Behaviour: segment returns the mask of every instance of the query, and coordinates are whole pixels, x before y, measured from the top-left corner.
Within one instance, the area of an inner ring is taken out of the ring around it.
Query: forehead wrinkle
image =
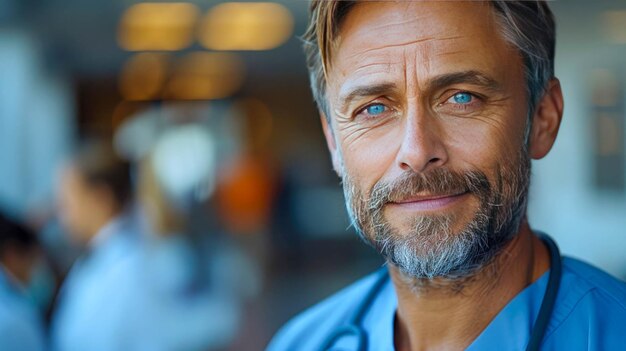
[[[474,60],[472,52],[481,49],[487,50],[493,44],[480,39],[474,29],[484,31],[487,24],[475,25],[457,21],[442,30],[437,30],[438,26],[427,26],[435,20],[423,16],[415,20],[405,21],[407,11],[386,18],[387,23],[381,23],[377,13],[359,14],[358,9],[350,11],[356,18],[348,18],[344,25],[350,22],[354,26],[344,26],[340,32],[334,57],[335,65],[331,65],[331,71],[335,70],[334,79],[334,90],[340,93],[349,85],[370,85],[395,81],[397,85],[397,91],[403,91],[414,97],[416,91],[426,91],[421,85],[434,76],[450,72],[452,68],[482,71],[502,83],[500,77],[502,70],[490,71],[491,67],[501,61],[502,57],[488,56],[479,61]],[[400,23],[406,24],[405,28],[394,26]],[[339,94],[333,94],[336,103]],[[412,86],[420,83],[416,90]],[[409,31],[406,26],[412,27]],[[414,91],[408,92],[409,88]]]
[[[356,68],[352,70],[345,69],[340,72],[343,77],[354,76],[354,75],[365,76],[377,74],[391,74],[393,70],[393,66],[398,64],[398,62],[391,62],[387,61],[385,62],[377,62],[367,63],[360,65]]]
[[[405,48],[412,45],[418,45],[427,44],[433,42],[443,42],[451,40],[462,39],[465,37],[460,35],[458,36],[453,36],[442,38],[424,38],[406,41],[405,42],[389,44],[383,45],[357,52],[348,56],[348,58],[360,59],[364,54],[369,56],[376,52],[380,50]]]
[[[417,50],[410,50],[405,47],[404,54],[405,63],[404,68],[404,90],[407,94],[407,98],[409,99],[412,97],[417,98],[417,95],[419,84],[417,61],[419,54]],[[421,67],[421,69],[428,69],[428,67]],[[429,63],[424,63],[427,65]]]
[[[434,59],[433,55],[440,57],[448,56],[456,54],[463,54],[463,50],[458,49],[459,45],[451,44],[461,39],[467,39],[462,35],[443,38],[427,38],[408,42],[401,44],[386,45],[349,54],[342,58],[339,56],[338,64],[335,66],[340,76],[347,77],[353,74],[360,73],[364,75],[383,73],[389,74],[396,71],[406,78],[407,63],[410,65],[415,64],[420,65],[414,70],[414,74],[428,72],[431,64],[430,60]],[[407,60],[407,53],[412,52],[411,58]],[[372,63],[366,63],[369,61],[377,61]],[[358,64],[365,61],[365,64],[361,65]],[[368,68],[374,68],[370,72]],[[347,51],[351,48],[346,47]],[[358,44],[350,46],[358,46]],[[379,70],[376,66],[380,66]]]
[[[467,26],[471,32],[476,26],[483,27],[488,23],[474,25],[463,21],[456,21],[448,24],[447,30],[439,27],[435,19],[428,15],[429,8],[447,5],[446,2],[438,3],[423,3],[427,5],[433,5],[427,7],[425,12],[415,8],[418,4],[412,1],[393,2],[403,8],[399,11],[391,12],[379,11],[372,6],[394,6],[390,3],[385,4],[365,2],[358,3],[354,9],[349,12],[343,24],[336,42],[338,48],[344,47],[353,54],[345,55],[341,61],[348,59],[362,60],[364,56],[370,55],[374,50],[389,49],[400,46],[417,45],[431,41],[438,41],[443,46],[455,46],[443,44],[456,40],[467,39]],[[479,15],[483,15],[485,6],[473,6],[465,8],[464,4],[463,12]],[[367,23],[366,27],[356,28],[349,25],[359,21]],[[488,15],[486,22],[491,23],[494,18],[487,7]],[[363,51],[360,49],[375,46],[379,43],[388,44]],[[414,34],[408,34],[415,40],[407,40],[407,27],[413,28],[408,31]],[[359,11],[359,7],[370,7],[369,11],[363,12]],[[351,42],[349,47],[345,47],[347,39]],[[394,44],[394,40],[404,42]]]
[[[373,68],[380,67],[380,72],[386,73],[390,73],[392,70],[392,66],[399,63],[395,62],[372,62],[374,63],[369,63],[362,65],[355,69],[352,73],[356,73],[360,72],[364,70]],[[374,72],[379,73],[377,68]],[[347,73],[345,72],[341,72],[345,75]]]
[[[461,36],[454,36],[445,38],[428,38],[421,40],[413,41],[400,45],[388,45],[371,49],[353,54],[349,56],[353,60],[341,61],[347,63],[338,67],[340,71],[340,76],[347,77],[358,73],[362,73],[355,80],[369,76],[379,74],[389,74],[397,70],[404,78],[404,87],[406,92],[409,87],[417,87],[418,72],[424,73],[429,71],[431,63],[429,55],[433,48],[439,47],[443,48],[435,51],[445,50],[448,47],[456,47],[453,45],[447,45],[440,43],[465,37]],[[383,50],[390,48],[397,50],[402,50],[402,52],[392,56],[401,57],[397,61],[389,62],[389,53]],[[377,61],[359,66],[355,69],[350,63],[368,61],[368,59]],[[348,82],[344,81],[340,90],[344,90]],[[448,54],[458,53],[462,53],[462,50],[456,50]],[[371,53],[382,50],[380,54],[373,54]],[[413,67],[416,63],[420,67]],[[385,61],[377,62],[380,60],[387,60]]]
[[[409,10],[410,4],[407,4],[405,11],[401,16],[394,16],[381,23],[377,25],[373,25],[371,29],[381,29],[388,30],[394,27],[405,27],[408,25],[428,21],[425,19],[414,17],[407,17],[406,14]]]
[[[435,54],[438,58],[439,57],[454,55],[463,54],[465,53],[461,50],[458,50],[454,51],[450,51],[438,52]]]
[[[415,1],[392,1],[386,4],[373,1],[358,2],[354,8],[376,6],[382,5],[383,6],[393,3],[396,5],[404,5],[404,10],[398,12],[388,13],[376,11],[377,17],[373,19],[368,19],[368,25],[367,29],[362,28],[352,33],[352,36],[363,37],[368,37],[368,33],[379,31],[387,34],[382,37],[377,37],[374,39],[385,42],[388,36],[392,37],[398,33],[402,34],[408,28],[414,28],[414,35],[424,38],[408,42],[394,44],[397,45],[405,45],[414,42],[418,42],[434,36],[445,35],[439,39],[448,39],[443,32],[434,32],[430,29],[433,25],[433,19],[426,13],[417,12],[410,8],[415,5]],[[354,12],[361,12],[352,10],[347,16],[344,23],[362,20],[362,15]],[[343,40],[341,34],[337,39],[337,44]],[[463,27],[465,24],[459,24],[457,29]],[[452,35],[449,39],[455,39]]]

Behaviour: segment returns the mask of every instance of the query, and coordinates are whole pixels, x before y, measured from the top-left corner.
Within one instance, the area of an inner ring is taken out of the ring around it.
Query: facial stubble
[[[358,187],[344,168],[343,187],[349,213],[353,224],[362,239],[377,250],[389,263],[394,265],[407,277],[418,279],[444,278],[450,280],[459,280],[471,277],[492,261],[502,249],[516,234],[525,215],[530,177],[530,159],[526,148],[522,148],[513,160],[505,160],[497,163],[491,181],[485,172],[476,169],[461,171],[456,171],[441,167],[425,173],[406,172],[400,177],[390,182],[380,181],[374,185],[367,195]],[[479,205],[468,222],[459,229],[455,230],[462,218],[456,212],[418,215],[410,219],[409,231],[400,232],[384,217],[386,205],[422,193],[447,195],[465,193],[476,198]]]

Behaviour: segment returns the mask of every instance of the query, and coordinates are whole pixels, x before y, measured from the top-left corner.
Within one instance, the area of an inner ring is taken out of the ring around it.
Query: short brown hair
[[[106,139],[94,138],[92,139],[84,140],[75,152],[71,160],[71,164],[89,185],[94,186],[103,186],[110,191],[119,207],[121,208],[125,207],[132,197],[132,191],[131,168],[129,162],[119,156],[111,142]]]
[[[494,10],[505,40],[518,49],[524,61],[528,100],[528,114],[530,118],[550,79],[554,78],[555,24],[553,14],[544,0],[522,1],[494,0],[489,2]],[[304,41],[304,49],[310,76],[312,92],[319,108],[325,113],[326,118],[330,120],[330,112],[327,105],[326,96],[326,79],[340,24],[346,15],[358,1],[336,0],[312,0],[309,15],[309,25],[303,37]]]

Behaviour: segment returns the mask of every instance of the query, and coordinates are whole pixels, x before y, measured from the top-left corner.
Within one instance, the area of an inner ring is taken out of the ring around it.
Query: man
[[[349,213],[360,236],[387,260],[387,268],[359,281],[294,319],[275,337],[268,350],[524,350],[626,350],[626,285],[599,270],[572,258],[561,258],[552,240],[531,230],[525,215],[530,174],[530,160],[545,157],[556,139],[563,111],[563,100],[559,82],[554,76],[554,21],[550,10],[544,1],[438,1],[368,2],[314,0],[305,44],[313,89],[321,114],[321,120],[336,172],[342,177]]]
[[[41,257],[36,235],[31,230],[16,222],[5,217],[0,214],[0,344],[3,350],[19,351],[20,350],[29,351],[44,350],[44,332],[42,318],[33,301],[30,300],[27,291],[36,263]]]

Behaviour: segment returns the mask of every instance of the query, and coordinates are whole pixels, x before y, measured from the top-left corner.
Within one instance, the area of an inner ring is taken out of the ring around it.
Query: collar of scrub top
[[[26,288],[23,283],[16,278],[3,264],[0,264],[0,288],[4,286],[5,290],[11,291],[11,293],[16,294],[22,296],[26,294]]]
[[[536,234],[544,243],[548,250],[550,258],[550,268],[548,282],[538,315],[535,321],[526,350],[529,351],[538,351],[552,314],[558,293],[562,272],[562,259],[558,247],[552,238],[545,234],[537,231]],[[331,350],[331,347],[340,339],[346,336],[352,336],[357,338],[357,351],[364,351],[368,350],[368,342],[367,333],[363,328],[362,323],[373,302],[389,279],[389,275],[387,270],[382,270],[377,279],[346,324],[335,329],[324,341],[320,350]]]
[[[136,215],[134,209],[128,208],[123,210],[116,216],[104,225],[88,243],[87,247],[89,251],[93,250],[98,247],[102,245],[111,237],[115,235],[121,231],[125,228],[132,225],[133,220],[135,215]]]

